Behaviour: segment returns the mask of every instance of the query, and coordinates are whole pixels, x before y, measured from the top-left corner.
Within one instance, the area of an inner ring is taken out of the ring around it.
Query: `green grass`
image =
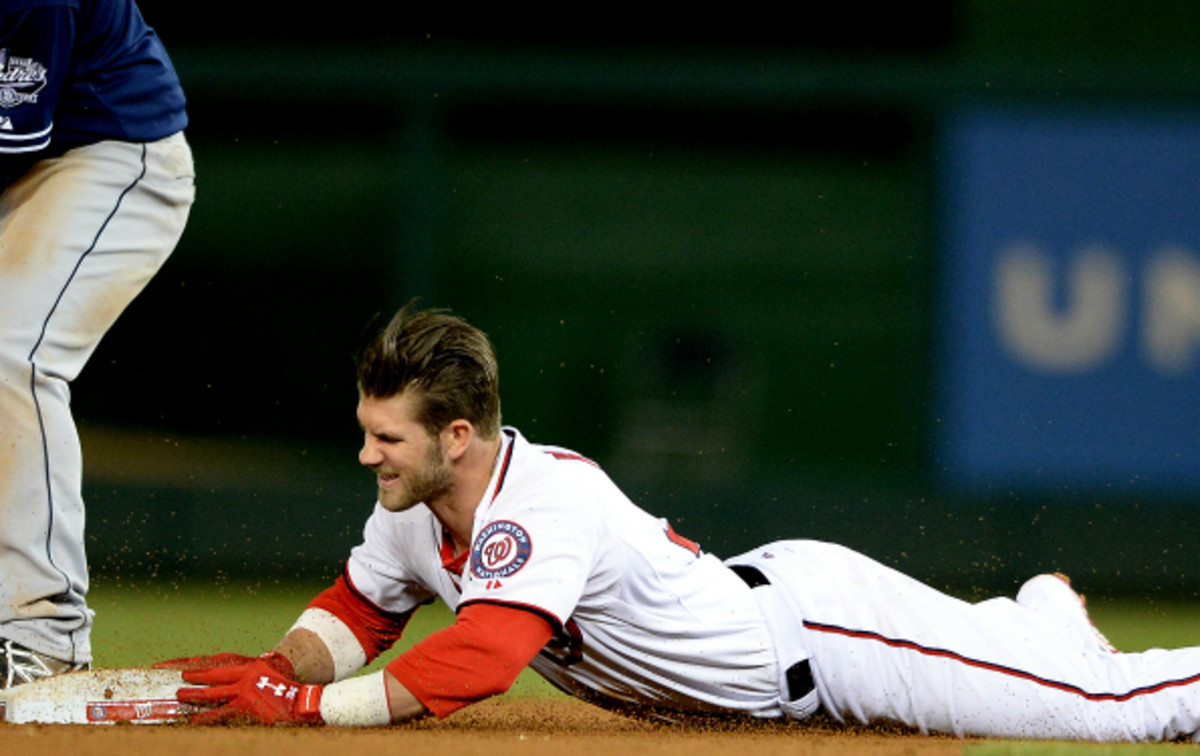
[[[1182,602],[1141,602],[1130,599],[1116,600],[1089,600],[1089,611],[1095,624],[1117,648],[1126,651],[1140,651],[1155,647],[1168,648],[1200,645],[1200,605]]]

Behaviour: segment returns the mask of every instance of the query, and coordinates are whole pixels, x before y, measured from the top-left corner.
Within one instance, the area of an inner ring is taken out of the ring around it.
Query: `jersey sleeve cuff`
[[[0,130],[0,154],[19,154],[36,152],[44,149],[49,146],[51,139],[52,125],[34,133],[24,134],[11,134]]]
[[[550,625],[555,632],[561,631],[565,627],[565,623],[555,615],[548,611],[532,604],[493,599],[474,599],[461,602],[455,609],[456,614],[462,612],[467,606],[487,606],[505,609],[512,609],[526,612],[538,616]]]
[[[354,633],[345,623],[333,614],[323,609],[310,607],[304,610],[290,630],[305,629],[317,635],[327,648],[333,660],[335,681],[344,680],[367,664],[366,654]]]

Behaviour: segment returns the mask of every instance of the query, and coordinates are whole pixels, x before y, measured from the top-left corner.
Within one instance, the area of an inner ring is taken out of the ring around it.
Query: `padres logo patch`
[[[471,558],[471,571],[478,578],[488,580],[506,578],[521,569],[528,560],[531,553],[531,540],[523,528],[515,522],[501,520],[490,523],[481,530],[472,547]]]
[[[10,56],[6,48],[0,50],[0,108],[9,109],[28,103],[37,103],[40,90],[47,84],[47,68],[31,58]]]

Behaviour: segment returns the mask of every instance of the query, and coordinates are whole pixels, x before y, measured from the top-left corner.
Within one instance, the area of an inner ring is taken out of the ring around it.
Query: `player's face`
[[[452,486],[451,470],[438,438],[429,434],[415,419],[415,400],[404,393],[384,399],[360,396],[357,413],[364,435],[364,443],[359,455],[360,462],[374,471],[377,478],[379,503],[392,512],[404,511],[420,503],[428,503],[449,492]]]

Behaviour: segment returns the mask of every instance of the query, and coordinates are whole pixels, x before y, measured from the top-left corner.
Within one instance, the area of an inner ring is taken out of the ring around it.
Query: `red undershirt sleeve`
[[[435,716],[442,718],[471,703],[507,691],[520,673],[553,636],[554,628],[550,621],[535,612],[498,604],[480,602],[463,606],[454,625],[432,634],[389,663],[386,668]]]
[[[400,637],[405,626],[415,610],[403,613],[387,612],[356,591],[350,581],[343,575],[338,578],[332,586],[321,593],[310,602],[308,607],[322,609],[339,618],[353,633],[365,652],[368,663],[391,647]]]

